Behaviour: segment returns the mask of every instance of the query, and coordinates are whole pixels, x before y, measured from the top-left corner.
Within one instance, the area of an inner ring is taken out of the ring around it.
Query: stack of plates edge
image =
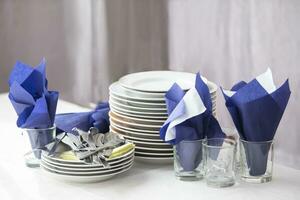
[[[103,165],[87,164],[82,161],[78,160],[64,160],[54,156],[48,156],[47,153],[43,152],[40,163],[40,165],[43,171],[54,178],[59,179],[64,181],[79,182],[97,182],[106,180],[111,178],[119,174],[123,173],[127,171],[132,167],[134,160],[134,149],[133,149],[121,156],[108,160],[109,166],[105,168]]]
[[[121,135],[128,140],[136,144],[135,155],[135,160],[154,163],[171,163],[173,159],[173,149],[171,145],[165,143],[160,139],[159,130],[167,118],[167,110],[165,102],[165,94],[174,83],[176,82],[182,89],[187,90],[194,86],[196,75],[192,73],[169,71],[149,71],[130,74],[122,77],[116,82],[110,85],[109,90],[110,97],[109,100],[111,110],[109,114],[110,118],[110,130]],[[206,80],[206,78],[202,77],[209,87],[213,106],[213,114],[216,115],[216,96],[217,86],[213,83]]]

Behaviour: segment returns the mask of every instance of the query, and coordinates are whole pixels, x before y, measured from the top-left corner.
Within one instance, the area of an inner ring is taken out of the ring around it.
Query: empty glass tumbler
[[[204,174],[204,169],[203,148],[203,141],[205,140],[200,140],[188,141],[184,140],[179,143],[175,145],[174,146],[174,164],[175,176],[181,180],[188,181],[193,181],[202,179]]]
[[[25,129],[27,128],[22,129],[22,133],[27,137],[28,135],[29,139],[27,139],[27,153],[24,154],[25,163],[28,167],[32,167],[32,168],[41,166],[40,165],[40,161],[42,150],[45,146],[54,140],[56,136],[56,127],[49,127],[51,128],[37,129]]]
[[[261,183],[268,182],[272,180],[273,166],[273,161],[274,155],[273,148],[274,150],[273,140],[269,141],[257,142],[251,142],[240,139],[240,164],[241,164],[240,168],[241,178],[243,181],[255,183]]]
[[[236,149],[236,144],[235,140],[230,139],[226,138],[214,138],[212,139],[208,139],[204,142],[205,162],[205,176],[206,182],[208,186],[217,187],[226,187],[231,186],[235,184],[235,171]]]

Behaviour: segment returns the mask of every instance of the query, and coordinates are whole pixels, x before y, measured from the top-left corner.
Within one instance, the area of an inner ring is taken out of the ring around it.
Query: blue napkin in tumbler
[[[105,133],[109,131],[109,124],[110,126],[108,113],[109,111],[109,106],[108,102],[103,102],[98,104],[96,108],[92,111],[86,112],[73,113],[69,113],[57,114],[55,118],[55,123],[58,130],[58,132],[62,132],[73,133],[73,128],[76,128],[83,131],[88,132],[91,127],[96,127],[99,131],[101,133]]]
[[[260,142],[273,140],[276,131],[288,102],[290,96],[290,92],[288,80],[286,80],[282,86],[277,89],[274,83],[271,70],[269,68],[267,71],[248,83],[242,81],[233,86],[231,90],[222,90],[226,103],[227,108],[239,133],[241,139],[252,142]],[[249,143],[244,145],[245,153],[250,175],[255,176],[263,175],[266,170],[270,143],[263,145],[260,143]]]
[[[180,143],[182,141],[193,141],[208,138],[224,138],[225,136],[217,120],[212,114],[212,103],[208,86],[198,73],[196,77],[195,87],[192,88],[185,93],[176,83],[169,89],[165,96],[168,114],[168,118],[160,130],[160,137],[165,141],[176,146],[181,165],[186,171],[190,171],[196,168],[202,160],[202,145],[196,142]]]
[[[56,109],[59,93],[55,91],[48,91],[47,87],[46,70],[46,62],[44,58],[39,65],[34,68],[30,66],[19,61],[16,63],[10,75],[8,83],[9,85],[9,94],[8,96],[18,116],[17,122],[17,126],[21,128],[34,129],[43,129],[53,127]],[[40,134],[41,131],[37,132],[31,131],[29,135],[31,143],[33,149],[38,149],[42,148],[49,143],[52,137],[49,137],[44,134]]]

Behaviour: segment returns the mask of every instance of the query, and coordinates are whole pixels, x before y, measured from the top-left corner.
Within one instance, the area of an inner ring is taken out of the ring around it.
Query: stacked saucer
[[[121,78],[110,86],[110,97],[109,101],[110,105],[110,127],[111,131],[120,134],[126,139],[135,143],[135,160],[145,161],[154,163],[161,163],[172,162],[173,158],[173,150],[171,145],[165,143],[160,139],[159,130],[167,118],[167,110],[165,100],[165,94],[175,82],[183,89],[187,90],[194,86],[196,75],[192,73],[169,71],[150,71],[148,72],[141,72],[127,75]],[[203,78],[207,83],[210,90],[213,106],[213,114],[216,115],[216,95],[217,87],[214,83],[210,82]]]
[[[62,159],[59,155],[55,156],[49,156],[44,152],[42,155],[40,165],[44,172],[53,177],[62,180],[66,181],[79,182],[94,182],[103,181],[111,178],[121,173],[128,171],[132,166],[134,159],[134,148],[126,153],[120,156],[107,160],[109,166],[106,166],[98,164],[87,164],[82,161],[78,160],[74,160]]]

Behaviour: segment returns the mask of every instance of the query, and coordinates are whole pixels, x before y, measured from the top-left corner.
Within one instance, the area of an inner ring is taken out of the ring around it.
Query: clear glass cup
[[[24,154],[24,157],[26,166],[33,168],[41,166],[40,165],[40,161],[42,150],[45,146],[54,140],[56,136],[56,128],[54,125],[53,127],[42,129],[25,129],[27,128],[22,129],[22,134],[29,138],[30,139],[26,139],[27,143],[26,148],[27,148],[26,152],[28,152]]]
[[[175,176],[179,179],[185,181],[194,181],[202,179],[204,175],[204,170],[203,149],[203,143],[204,139],[200,140],[188,141],[184,140],[182,141],[176,145],[174,145],[174,164]]]
[[[262,183],[272,181],[273,167],[274,151],[274,147],[273,140],[269,141],[257,142],[251,142],[240,139],[240,164],[241,162],[240,171],[240,175],[242,180],[246,182],[257,183]]]
[[[205,177],[207,185],[213,187],[227,187],[231,186],[235,184],[235,173],[236,147],[236,141],[232,139],[226,138],[215,138],[211,139],[208,139],[203,143],[205,155]]]

